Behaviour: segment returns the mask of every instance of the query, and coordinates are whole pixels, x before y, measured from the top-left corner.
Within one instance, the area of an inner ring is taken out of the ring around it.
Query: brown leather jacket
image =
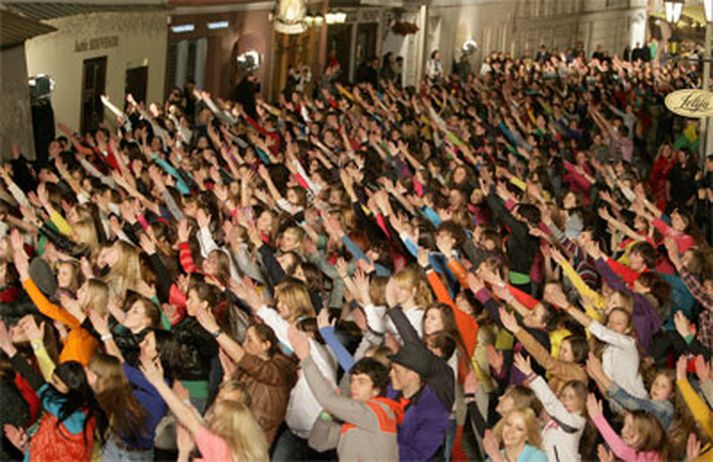
[[[242,359],[237,365],[236,378],[246,386],[251,400],[251,410],[253,414],[265,433],[269,444],[273,441],[279,428],[284,420],[290,392],[297,380],[297,366],[295,362],[280,354],[274,356],[267,361],[252,355],[245,354]]]

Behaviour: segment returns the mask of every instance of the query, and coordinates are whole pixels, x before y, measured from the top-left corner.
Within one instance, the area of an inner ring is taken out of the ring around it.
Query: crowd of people
[[[492,53],[478,78],[432,73],[416,87],[401,88],[390,80],[343,86],[327,76],[312,95],[295,83],[273,105],[261,100],[249,108],[198,90],[175,89],[164,104],[104,101],[114,127],[81,134],[62,124],[44,163],[28,161],[18,146],[0,170],[0,372],[1,458],[40,461],[103,461],[474,460],[521,462],[713,461],[713,378],[709,354],[713,347],[712,156],[699,167],[697,122],[677,119],[662,106],[666,93],[701,83],[695,64],[593,59],[554,53],[537,60]]]

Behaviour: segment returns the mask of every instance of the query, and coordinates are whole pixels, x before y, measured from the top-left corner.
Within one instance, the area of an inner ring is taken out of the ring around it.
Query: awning
[[[135,12],[164,10],[168,9],[164,0],[144,1],[140,2],[132,1],[123,2],[119,1],[111,2],[101,1],[97,0],[96,3],[74,2],[37,2],[3,1],[3,4],[7,9],[32,19],[40,21],[77,15],[106,12]]]
[[[0,9],[0,48],[8,48],[22,44],[27,40],[37,36],[56,31],[54,27],[19,15],[8,10]]]

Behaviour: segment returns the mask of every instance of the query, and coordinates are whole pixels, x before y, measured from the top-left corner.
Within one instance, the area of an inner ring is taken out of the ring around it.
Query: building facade
[[[491,51],[506,51],[515,56],[534,51],[541,45],[563,50],[581,40],[589,54],[599,45],[613,53],[621,53],[624,47],[645,41],[647,16],[652,7],[647,0],[307,0],[304,5],[310,20],[300,35],[285,35],[274,31],[275,0],[74,0],[49,3],[36,0],[10,0],[1,7],[57,30],[25,41],[24,51],[28,77],[47,74],[53,81],[56,89],[51,98],[56,120],[80,130],[94,129],[106,118],[99,96],[106,93],[120,108],[127,92],[146,102],[162,101],[171,89],[192,80],[199,87],[220,98],[231,98],[241,74],[237,58],[250,52],[261,61],[257,71],[263,97],[275,100],[285,85],[290,67],[302,65],[310,67],[315,85],[327,60],[340,62],[345,80],[353,80],[360,65],[368,58],[389,53],[403,58],[403,84],[413,85],[422,77],[425,63],[433,50],[439,50],[446,73],[460,56],[465,41],[476,41],[478,50],[469,56],[472,69],[477,69],[483,57]],[[335,14],[341,18],[324,26],[324,18]],[[395,25],[408,25],[407,32]],[[15,57],[7,53],[5,60]]]

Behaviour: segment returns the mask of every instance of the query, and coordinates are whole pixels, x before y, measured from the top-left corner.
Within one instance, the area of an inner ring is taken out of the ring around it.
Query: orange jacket
[[[70,330],[65,342],[59,358],[60,363],[68,361],[77,361],[86,367],[98,346],[98,341],[88,332],[82,328],[78,320],[65,309],[50,302],[31,279],[27,279],[22,282],[24,288],[27,293],[40,312],[53,320],[58,321],[66,325]]]

